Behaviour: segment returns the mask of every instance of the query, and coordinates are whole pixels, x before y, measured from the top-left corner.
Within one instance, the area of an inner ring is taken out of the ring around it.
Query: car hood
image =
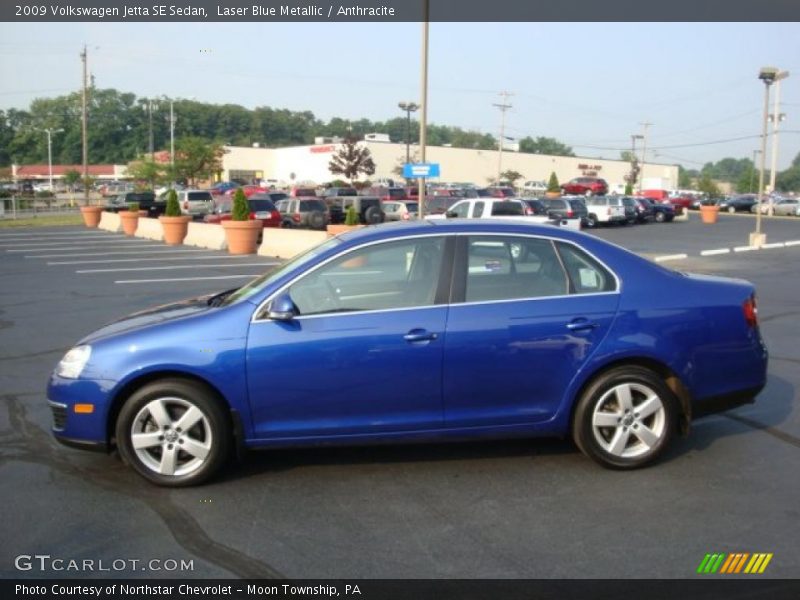
[[[127,332],[132,330],[182,318],[213,310],[215,309],[209,305],[209,300],[217,294],[196,297],[173,303],[163,305],[132,314],[110,323],[83,338],[78,344],[91,343],[100,339]]]

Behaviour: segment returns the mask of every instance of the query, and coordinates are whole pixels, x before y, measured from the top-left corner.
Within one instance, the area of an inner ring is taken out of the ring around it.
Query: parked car
[[[383,202],[382,207],[387,221],[403,221],[416,219],[418,215],[418,202],[412,201],[392,201],[390,202]]]
[[[108,201],[104,209],[110,212],[116,212],[128,210],[128,205],[132,203],[138,204],[140,210],[147,211],[149,217],[157,217],[163,215],[166,209],[166,199],[157,199],[154,192],[130,192],[123,194],[118,194]]]
[[[548,216],[548,207],[543,199],[535,198],[520,198],[519,200],[526,204],[528,208],[530,214],[540,216]]]
[[[729,197],[721,200],[719,204],[720,210],[726,211],[730,213],[741,212],[750,212],[751,208],[758,202],[758,197],[754,194],[743,194]]]
[[[236,449],[328,444],[357,444],[519,436],[570,436],[582,452],[604,467],[633,470],[663,458],[677,432],[688,431],[690,420],[754,400],[766,384],[768,354],[759,330],[754,286],[747,281],[674,272],[599,238],[564,229],[513,222],[456,220],[360,229],[331,239],[240,288],[143,311],[87,335],[64,355],[49,379],[46,395],[53,417],[53,436],[66,445],[106,450],[116,447],[127,465],[153,484],[175,487],[199,484],[220,472]]]
[[[585,203],[582,198],[572,197],[563,197],[559,198],[545,198],[540,201],[546,206],[548,216],[560,219],[571,219],[578,218],[583,224],[588,216],[588,211]]]
[[[230,190],[233,190],[239,187],[239,185],[233,182],[219,182],[210,187],[210,192],[214,195],[223,195]]]
[[[603,224],[620,224],[625,223],[627,219],[621,197],[615,196],[597,196],[594,195],[585,197],[585,203],[587,211],[587,215],[585,221],[586,226],[590,228]]]
[[[693,207],[693,205],[696,199],[695,197],[688,195],[680,195],[676,196],[670,196],[667,201],[675,207],[679,207],[683,210],[688,210]]]
[[[249,220],[261,220],[264,228],[274,228],[281,227],[282,219],[280,214],[268,194],[261,196],[251,196],[248,200],[248,206],[250,211]],[[218,223],[231,219],[232,205],[232,199],[227,198],[218,202],[213,212],[204,216],[204,221],[208,223]]]
[[[672,205],[667,203],[655,202],[648,198],[639,198],[640,202],[646,203],[653,210],[653,220],[659,223],[670,222],[674,220],[675,215],[675,209]]]
[[[191,216],[196,219],[202,219],[204,216],[213,212],[214,206],[214,200],[210,190],[203,190],[191,189],[177,192],[177,197],[181,210],[182,214]]]
[[[789,198],[778,198],[771,201],[766,201],[761,204],[761,214],[769,214],[769,209],[772,208],[774,216],[793,216],[797,214],[797,210],[800,205],[799,201],[797,199]],[[752,206],[750,210],[752,213],[756,213],[759,205],[757,203]]]
[[[324,199],[328,208],[330,219],[330,223],[337,224],[344,223],[347,210],[350,206],[354,206],[359,218],[359,222],[362,224],[372,225],[382,223],[385,219],[385,214],[383,211],[380,198],[373,196],[331,196]]]
[[[443,215],[451,207],[456,203],[462,200],[462,198],[458,196],[426,196],[424,204],[425,208],[424,213],[426,217],[432,215]]]
[[[330,220],[328,209],[326,203],[321,199],[307,198],[290,198],[281,200],[276,203],[276,207],[282,217],[281,227],[286,228],[302,228],[318,230],[325,230]]]
[[[358,190],[352,187],[333,187],[323,190],[322,197],[326,199],[328,198],[337,197],[358,196]]]
[[[444,218],[486,219],[516,217],[526,218],[535,223],[549,223],[552,219],[547,216],[534,216],[533,211],[527,203],[517,199],[479,198],[477,199],[465,199],[456,203],[446,211]],[[435,215],[431,218],[442,218],[442,215]]]
[[[513,198],[517,196],[516,192],[513,187],[507,186],[495,186],[487,188],[492,197],[501,199],[508,198]]]
[[[548,186],[546,181],[541,180],[539,181],[534,180],[532,181],[526,181],[522,187],[523,191],[527,194],[536,195],[540,195],[544,194],[547,190]]]
[[[645,223],[651,220],[654,220],[655,212],[651,203],[646,201],[646,199],[638,197],[633,197],[633,199],[636,203],[636,218],[639,223]]]
[[[360,195],[371,196],[378,196],[383,202],[399,200],[405,199],[407,192],[405,188],[401,187],[372,186],[361,190]]]
[[[626,218],[626,224],[636,224],[639,220],[639,215],[638,204],[634,198],[625,196],[621,198]]]
[[[292,187],[289,195],[292,197],[308,197],[312,198],[317,196],[316,188],[304,187]]]
[[[605,179],[594,177],[577,177],[560,186],[563,195],[581,195],[583,196],[604,195],[608,192],[608,185]]]

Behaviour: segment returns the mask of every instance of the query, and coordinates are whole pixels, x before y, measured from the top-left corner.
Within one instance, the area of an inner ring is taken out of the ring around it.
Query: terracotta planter
[[[178,245],[182,244],[188,232],[188,224],[192,217],[184,214],[180,216],[160,216],[159,219],[162,225],[164,234],[164,242],[168,245]]]
[[[557,198],[562,196],[561,192],[549,192],[549,191],[545,193],[545,197],[552,198]]]
[[[259,234],[263,231],[263,224],[261,220],[236,221],[228,220],[221,223],[225,231],[229,253],[236,255],[253,254],[257,252]]]
[[[700,210],[702,222],[708,224],[712,224],[717,222],[718,218],[719,210],[719,206],[707,206],[701,205]]]
[[[121,211],[117,214],[119,214],[123,231],[126,236],[133,236],[138,228],[139,212]]]
[[[86,228],[97,228],[101,219],[102,207],[98,206],[85,206],[80,209]]]
[[[327,232],[330,236],[334,236],[343,233],[359,228],[363,227],[363,225],[355,225],[333,224],[329,224],[327,227]]]

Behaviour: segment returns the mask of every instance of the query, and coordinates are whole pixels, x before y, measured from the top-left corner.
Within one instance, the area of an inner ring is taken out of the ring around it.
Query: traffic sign
[[[440,167],[439,163],[405,163],[403,170],[403,176],[406,178],[423,178],[440,177]]]

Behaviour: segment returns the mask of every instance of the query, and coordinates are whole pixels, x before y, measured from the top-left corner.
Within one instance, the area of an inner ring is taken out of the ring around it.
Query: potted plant
[[[119,212],[122,228],[126,236],[133,236],[138,228],[139,212],[139,205],[135,202],[128,203],[128,210]]]
[[[178,245],[182,244],[188,232],[188,224],[191,219],[189,215],[182,215],[175,190],[170,189],[167,195],[167,201],[165,215],[159,217],[164,233],[164,242],[168,245]]]
[[[225,231],[229,253],[237,255],[246,254],[254,254],[257,250],[259,234],[263,231],[263,222],[259,219],[250,219],[250,209],[243,191],[240,187],[235,193],[232,206],[231,219],[221,223]]]
[[[344,224],[340,224],[328,225],[327,232],[331,235],[336,235],[362,226],[357,212],[355,206],[350,205],[345,212],[345,219]]]
[[[559,197],[561,194],[561,190],[558,179],[555,173],[556,172],[552,172],[549,180],[546,193],[546,197]]]
[[[712,201],[703,202],[700,207],[701,219],[703,223],[708,224],[713,224],[717,222],[718,218],[719,211],[719,207],[716,203]]]

